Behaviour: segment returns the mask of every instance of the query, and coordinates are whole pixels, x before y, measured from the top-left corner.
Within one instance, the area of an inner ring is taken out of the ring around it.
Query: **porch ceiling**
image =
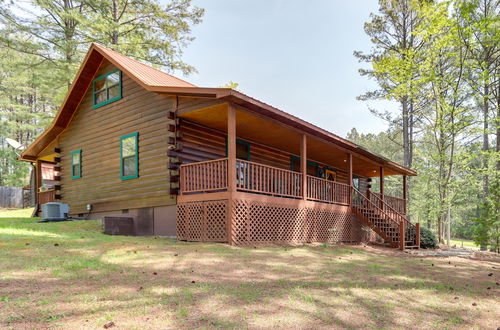
[[[284,125],[237,108],[236,115],[236,131],[238,137],[249,140],[298,155],[300,154],[300,149],[301,133]],[[347,155],[347,151],[332,144],[315,137],[308,136],[308,142],[307,147],[308,159],[334,167],[348,171]],[[212,128],[227,132],[227,103],[225,103],[187,112],[179,112],[178,117]],[[353,153],[353,173],[361,176],[370,177],[374,177],[379,176],[379,170],[381,165],[362,156]],[[385,168],[385,175],[395,175],[400,174],[388,168]]]

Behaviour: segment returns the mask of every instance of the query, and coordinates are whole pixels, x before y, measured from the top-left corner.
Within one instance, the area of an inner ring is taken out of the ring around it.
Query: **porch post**
[[[233,105],[229,104],[228,106],[227,127],[227,134],[228,164],[228,192],[232,193],[236,191],[236,115],[235,110]]]
[[[382,166],[380,166],[380,195],[381,203],[380,208],[383,209],[384,193],[384,167]]]
[[[353,175],[353,170],[352,157],[352,153],[349,152],[348,155],[349,170],[348,179],[348,183],[350,191],[349,192],[349,204],[351,207],[352,203],[352,199],[353,193],[352,193]]]
[[[228,105],[227,122],[227,143],[228,157],[227,172],[228,194],[227,227],[227,235],[228,243],[232,245],[234,242],[233,235],[232,235],[234,207],[233,195],[236,191],[236,176],[237,172],[236,165],[236,112],[234,106],[231,104]]]
[[[42,183],[42,182],[41,161],[37,159],[36,161],[35,174],[35,200],[36,204],[39,204],[39,188],[41,187]]]
[[[307,183],[307,138],[305,134],[302,134],[301,140],[300,157],[301,163],[302,185],[302,199],[305,200],[307,199],[307,194],[308,190]]]
[[[406,216],[407,212],[407,188],[408,190],[407,181],[407,176],[405,175],[403,175],[403,190],[404,208],[404,213]]]
[[[401,223],[400,221],[399,232],[399,249],[403,251],[405,247],[405,232],[406,230],[405,225],[406,225],[404,221],[402,221]]]

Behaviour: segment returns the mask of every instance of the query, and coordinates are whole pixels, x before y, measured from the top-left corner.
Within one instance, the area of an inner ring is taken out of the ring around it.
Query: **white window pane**
[[[73,164],[79,164],[80,162],[80,153],[76,152],[77,153],[73,153],[72,158],[72,160]]]
[[[136,168],[135,157],[132,156],[132,157],[123,158],[123,176],[131,176],[136,174]]]
[[[80,167],[77,163],[77,165],[73,165],[73,176],[80,176]]]
[[[112,99],[118,96],[119,96],[119,86],[117,85],[108,89],[108,99]]]
[[[132,156],[135,155],[136,151],[136,137],[134,136],[132,136],[122,140],[122,157]]]
[[[119,72],[116,72],[111,74],[106,77],[107,85],[108,87],[119,83],[119,81],[120,77]]]
[[[101,79],[94,82],[94,92],[100,91],[105,89],[106,85],[106,79]]]
[[[95,94],[95,104],[99,104],[107,100],[106,93],[106,89]]]

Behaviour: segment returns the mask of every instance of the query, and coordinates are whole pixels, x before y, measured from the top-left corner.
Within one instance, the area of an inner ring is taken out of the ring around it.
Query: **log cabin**
[[[52,201],[68,203],[71,215],[94,219],[127,217],[133,219],[137,235],[155,235],[176,236],[179,240],[225,242],[231,244],[333,242],[358,242],[371,239],[382,239],[390,245],[401,249],[419,247],[420,225],[411,223],[406,217],[407,177],[417,175],[414,171],[375,154],[343,138],[233,89],[199,87],[97,44],[92,44],[53,122],[21,155],[20,160],[33,163],[36,169],[37,213],[41,204]],[[384,176],[402,175],[402,199],[384,194]],[[380,178],[380,192],[371,191],[372,177]]]

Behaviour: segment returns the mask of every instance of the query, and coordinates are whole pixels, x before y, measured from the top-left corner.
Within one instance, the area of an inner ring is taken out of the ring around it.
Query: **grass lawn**
[[[456,245],[457,247],[461,247],[479,249],[479,246],[476,245],[474,241],[470,240],[465,240],[457,238],[455,239],[450,239],[450,242],[451,246]]]
[[[233,247],[222,244],[192,243],[152,237],[124,237],[103,235],[98,221],[78,221],[40,224],[29,217],[29,211],[0,211],[0,328],[25,329],[66,328],[102,328],[107,323],[114,322],[116,328],[134,329],[183,328],[408,328],[454,328],[458,329],[481,328],[496,329],[500,324],[499,263],[455,258],[420,258],[389,249],[377,247],[345,246],[337,247],[319,246],[252,248]]]

